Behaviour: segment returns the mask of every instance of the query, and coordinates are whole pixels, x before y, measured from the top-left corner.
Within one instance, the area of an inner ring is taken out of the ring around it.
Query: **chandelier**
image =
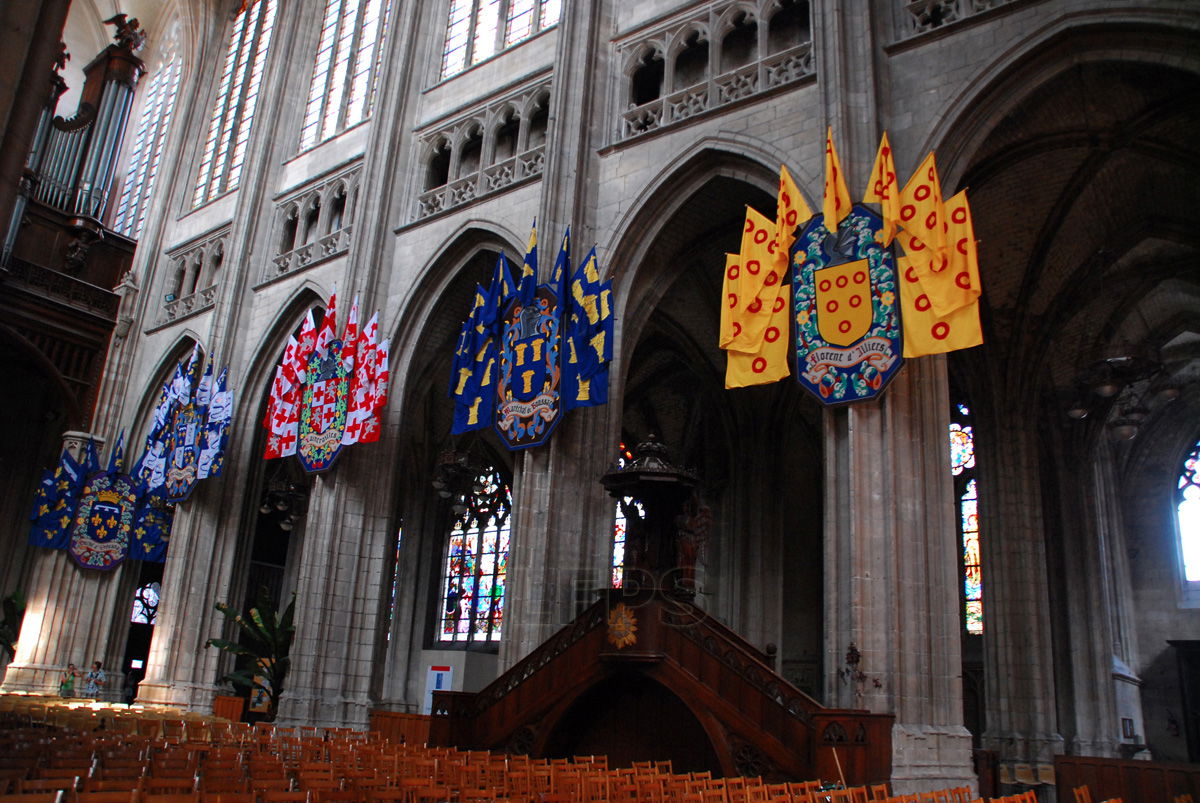
[[[1076,382],[1077,389],[1073,400],[1066,411],[1067,416],[1078,421],[1099,413],[1107,414],[1106,426],[1115,440],[1129,440],[1135,437],[1154,409],[1177,399],[1183,390],[1163,364],[1156,350],[1143,347],[1118,346],[1085,367]]]

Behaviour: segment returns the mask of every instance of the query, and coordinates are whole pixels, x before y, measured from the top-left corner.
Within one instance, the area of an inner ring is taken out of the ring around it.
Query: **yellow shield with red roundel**
[[[870,331],[873,318],[868,260],[864,259],[817,270],[814,275],[817,329],[824,341],[837,346],[848,346],[856,342]]]

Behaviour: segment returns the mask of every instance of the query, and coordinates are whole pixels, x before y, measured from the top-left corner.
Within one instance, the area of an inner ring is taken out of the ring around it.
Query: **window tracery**
[[[506,605],[505,593],[510,531],[511,490],[496,468],[490,466],[477,476],[470,491],[455,508],[456,517],[449,534],[441,596],[442,603],[436,637],[437,642],[466,644],[495,643],[501,639]]]
[[[969,635],[981,635],[983,631],[983,591],[978,510],[978,492],[975,471],[975,445],[973,427],[970,423],[970,411],[965,404],[956,404],[949,429],[951,467],[956,493],[962,554],[963,602],[964,626]]]
[[[1200,440],[1185,459],[1178,484],[1177,520],[1184,577],[1187,582],[1200,581]]]
[[[273,30],[277,0],[249,0],[234,18],[223,68],[219,81],[192,200],[193,207],[198,207],[219,196],[237,188],[245,157]]]
[[[135,592],[130,621],[130,623],[155,625],[161,594],[161,583],[155,580],[140,587]]]
[[[182,69],[177,38],[178,26],[174,25],[170,29],[156,67],[147,84],[135,133],[113,227],[119,233],[136,240],[140,235],[155,182],[167,134],[170,126]]]
[[[377,94],[376,88],[383,43],[386,39],[390,0],[327,0],[320,38],[308,95],[301,135],[301,148],[310,148],[368,119],[372,112]]]
[[[450,5],[441,71],[441,78],[448,78],[556,24],[561,12],[561,0],[453,0]]]

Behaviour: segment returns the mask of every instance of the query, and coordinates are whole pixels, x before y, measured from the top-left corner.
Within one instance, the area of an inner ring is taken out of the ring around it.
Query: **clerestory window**
[[[261,86],[275,18],[277,0],[246,0],[244,7],[239,11],[233,21],[225,59],[211,115],[192,202],[197,207],[238,187]]]
[[[561,13],[561,0],[451,0],[450,9],[440,77],[446,78],[456,74],[556,24]]]
[[[146,88],[114,222],[113,229],[119,233],[136,240],[140,235],[153,189],[173,111],[182,69],[178,48],[177,25],[172,27]]]
[[[319,43],[309,90],[301,136],[301,148],[310,148],[368,119],[372,113],[377,93],[377,82],[390,7],[390,0],[327,0]]]
[[[1200,440],[1185,460],[1178,484],[1177,520],[1184,579],[1189,582],[1200,582]]]

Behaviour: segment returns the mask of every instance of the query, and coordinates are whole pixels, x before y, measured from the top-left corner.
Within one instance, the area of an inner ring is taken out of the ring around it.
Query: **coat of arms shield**
[[[198,440],[199,434],[199,415],[194,404],[186,403],[175,408],[168,423],[164,473],[163,480],[167,499],[174,504],[187,499],[195,486],[197,479]]]
[[[340,450],[342,437],[346,426],[350,380],[350,372],[341,357],[343,345],[340,340],[334,340],[329,345],[324,356],[315,353],[309,358],[302,395],[298,433],[297,454],[306,472],[324,471],[331,466]]]
[[[128,556],[130,531],[139,500],[140,483],[128,475],[116,472],[99,472],[89,477],[78,505],[72,525],[68,553],[81,567],[103,570],[110,570],[121,564]]]
[[[876,237],[883,224],[879,215],[861,204],[854,206],[835,234],[825,228],[822,215],[815,215],[806,223],[792,248],[793,306],[798,381],[826,406],[877,397],[899,370],[902,362],[901,324],[894,254],[890,247],[884,247]]]
[[[526,307],[514,300],[504,317],[504,331],[500,346],[499,375],[497,383],[495,429],[508,448],[514,450],[542,444],[549,438],[560,418],[560,384],[561,380],[559,320],[556,312],[559,300],[555,291],[547,284],[536,288],[534,301]]]

